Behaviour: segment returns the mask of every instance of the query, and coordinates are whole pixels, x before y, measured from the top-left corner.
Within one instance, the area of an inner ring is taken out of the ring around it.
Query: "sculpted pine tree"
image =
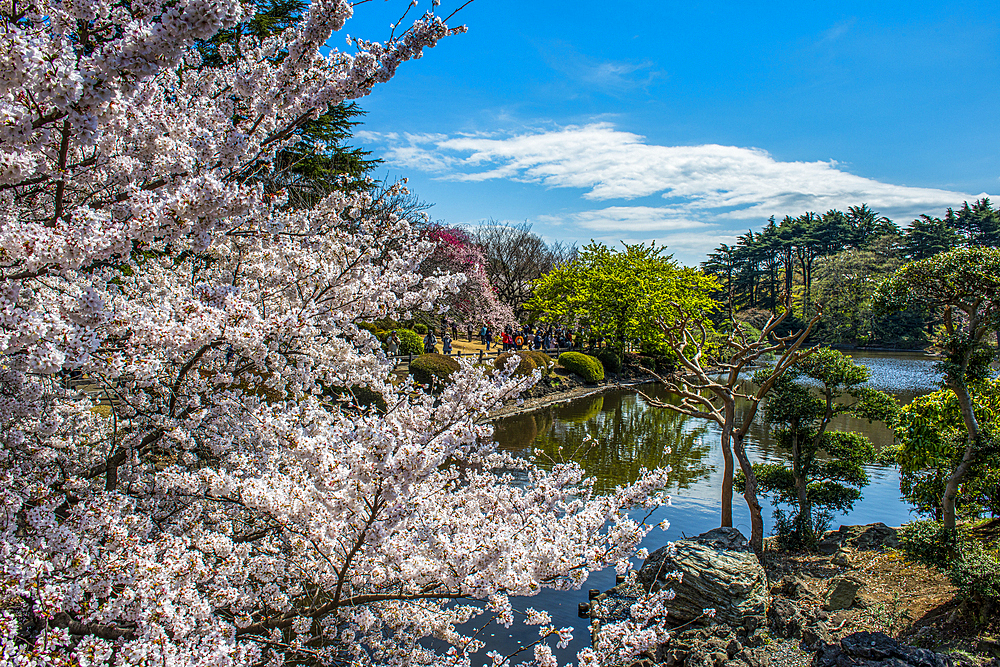
[[[863,465],[874,463],[875,450],[868,438],[859,433],[832,430],[832,420],[846,414],[894,426],[898,407],[894,399],[886,393],[864,386],[869,378],[869,371],[835,349],[818,349],[799,361],[776,382],[765,404],[765,411],[776,441],[791,453],[791,468],[786,464],[754,464],[753,468],[761,489],[774,493],[776,501],[795,505],[798,511],[787,524],[779,527],[779,535],[795,546],[813,547],[818,531],[831,510],[848,511],[861,495],[860,490],[869,483]],[[766,381],[771,371],[764,368],[754,380]],[[819,384],[818,391],[802,382],[805,377]]]
[[[484,643],[458,627],[488,609],[507,624],[513,616],[507,595],[532,595],[545,586],[579,587],[591,571],[614,563],[622,569],[649,527],[630,519],[628,508],[661,503],[666,471],[645,471],[637,481],[598,498],[573,463],[546,472],[494,451],[487,414],[532,382],[463,366],[436,397],[394,384],[377,340],[354,323],[409,316],[416,310],[432,310],[466,281],[461,274],[420,275],[416,268],[434,251],[391,203],[405,194],[401,186],[335,189],[308,208],[288,205],[287,193],[266,185],[280,182],[281,153],[297,144],[305,123],[391,79],[399,65],[461,30],[428,12],[384,43],[352,40],[352,54],[326,47],[355,10],[346,0],[318,0],[280,33],[245,31],[253,10],[234,0],[130,2],[0,2],[0,477],[0,652],[10,664],[166,665],[353,664],[464,664]],[[572,634],[539,611],[529,621],[543,624],[534,659],[552,665],[551,642],[566,645]],[[616,626],[635,652],[653,647],[663,634],[654,621]],[[330,388],[363,388],[382,396],[381,407],[342,403]],[[219,40],[211,63],[199,47],[222,31],[237,32],[239,41]],[[518,469],[518,483],[493,471]],[[447,647],[438,653],[427,647],[431,637]]]
[[[679,397],[679,403],[671,403],[645,397],[652,405],[716,423],[720,427],[724,466],[721,493],[721,527],[732,526],[732,501],[734,481],[734,453],[743,475],[744,498],[750,511],[751,521],[750,543],[759,559],[763,559],[763,520],[757,494],[757,479],[745,448],[745,438],[755,418],[761,402],[775,384],[790,367],[812,351],[800,349],[821,316],[818,312],[803,331],[785,336],[776,334],[790,311],[790,303],[787,299],[785,310],[779,315],[772,316],[758,335],[749,334],[745,327],[731,320],[731,330],[721,342],[711,340],[704,320],[705,314],[674,303],[674,317],[660,320],[660,327],[667,344],[677,359],[680,369],[674,376],[657,378],[667,389]],[[742,375],[770,354],[780,354],[778,361],[767,373],[758,377],[756,387],[750,386]]]

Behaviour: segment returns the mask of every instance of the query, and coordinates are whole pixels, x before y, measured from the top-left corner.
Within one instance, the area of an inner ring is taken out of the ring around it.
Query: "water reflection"
[[[529,458],[536,447],[545,453],[536,460],[543,468],[555,461],[575,460],[597,481],[596,489],[606,491],[637,479],[640,468],[669,465],[673,470],[669,492],[683,491],[686,497],[717,498],[722,469],[718,427],[713,423],[687,417],[668,410],[652,408],[633,391],[612,390],[547,408],[532,413],[505,418],[495,423],[495,439],[500,447]],[[939,387],[940,378],[934,358],[919,353],[897,354],[858,352],[851,355],[870,369],[870,386],[892,393],[902,405]],[[761,409],[746,438],[751,459],[759,462],[787,461],[788,457],[771,438]],[[871,423],[843,413],[834,418],[831,429],[862,433],[870,439],[878,450],[892,443],[893,431],[881,423]],[[656,400],[667,402],[676,400],[659,385],[645,385],[639,389]],[[873,478],[881,480],[896,477],[888,471],[872,468]],[[897,493],[899,489],[879,488],[880,496]],[[593,447],[583,444],[593,440]]]
[[[706,437],[709,428],[705,422],[692,421],[682,415],[666,410],[651,408],[633,392],[610,391],[600,395],[584,398],[529,414],[504,419],[497,423],[495,437],[500,446],[524,457],[531,457],[534,448],[542,451],[535,461],[542,467],[551,467],[554,463],[569,460],[577,461],[589,475],[598,479],[595,487],[598,492],[606,492],[618,485],[635,481],[641,468],[672,467],[670,490],[684,490],[707,478],[714,468],[706,460],[712,448]],[[644,387],[665,400],[666,394],[657,386]]]

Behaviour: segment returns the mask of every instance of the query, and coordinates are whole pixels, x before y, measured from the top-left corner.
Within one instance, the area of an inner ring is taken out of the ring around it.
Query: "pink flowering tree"
[[[436,244],[435,251],[421,264],[421,271],[427,275],[433,275],[439,272],[464,274],[468,279],[458,292],[449,296],[446,301],[452,315],[462,322],[476,326],[490,322],[496,327],[517,326],[517,321],[510,306],[499,299],[486,271],[486,261],[481,249],[464,229],[432,225],[426,229],[426,238]]]
[[[65,1],[0,2],[0,663],[99,665],[404,664],[465,665],[483,642],[455,628],[483,612],[510,621],[509,595],[531,595],[546,586],[578,588],[591,570],[625,562],[650,527],[629,518],[628,508],[661,503],[666,471],[655,470],[601,498],[572,463],[545,472],[493,450],[487,413],[531,383],[504,373],[488,377],[466,364],[435,398],[389,382],[391,369],[374,338],[353,323],[435,309],[469,281],[459,273],[417,271],[436,248],[386,204],[402,187],[335,190],[308,210],[294,210],[261,185],[278,152],[297,140],[296,127],[345,100],[358,98],[456,29],[429,12],[384,43],[353,41],[353,53],[322,48],[354,11],[345,0],[315,0],[298,23],[277,35],[242,38],[218,51],[225,64],[204,65],[195,43],[250,19],[235,0]],[[551,665],[551,643],[567,643],[571,632],[543,625],[533,659]],[[337,398],[337,387],[366,387],[384,400],[371,408]],[[649,645],[650,631],[640,628],[629,649]],[[432,653],[421,640],[434,637],[451,648]]]

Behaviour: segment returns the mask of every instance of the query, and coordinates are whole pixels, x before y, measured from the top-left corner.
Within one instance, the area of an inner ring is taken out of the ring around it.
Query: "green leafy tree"
[[[953,391],[946,389],[916,398],[901,410],[900,422],[896,430],[896,447],[891,457],[901,468],[900,484],[903,497],[921,513],[940,521],[943,516],[942,500],[948,479],[961,462],[965,447],[966,429],[957,398]],[[965,481],[956,497],[956,511],[961,515],[974,516],[987,512],[994,515],[1000,514],[1000,450],[996,436],[1000,421],[1000,380],[987,379],[970,385],[975,417],[986,435]]]
[[[898,407],[893,396],[863,385],[869,380],[869,370],[835,349],[822,348],[799,360],[794,367],[777,379],[765,405],[765,415],[775,427],[776,442],[791,453],[791,468],[784,464],[753,464],[761,489],[774,493],[774,502],[794,505],[796,509],[789,537],[798,546],[813,547],[818,532],[833,511],[848,511],[861,496],[861,490],[869,481],[863,465],[875,462],[875,452],[872,443],[860,433],[830,430],[835,417],[847,414],[892,425],[897,419]],[[754,377],[757,382],[765,382],[772,372],[765,368]],[[807,378],[819,385],[818,393],[802,380]]]
[[[710,296],[718,287],[716,280],[694,269],[680,267],[662,247],[641,244],[624,246],[624,252],[596,243],[592,243],[582,249],[574,260],[556,268],[534,282],[534,293],[525,308],[542,321],[589,328],[593,333],[610,339],[618,349],[623,349],[627,341],[639,340],[646,346],[663,348],[664,339],[657,321],[676,309],[675,303],[688,310],[705,313],[713,312],[719,306]]]
[[[870,344],[880,332],[880,319],[874,315],[871,300],[876,288],[903,263],[902,258],[893,253],[881,254],[879,248],[871,246],[860,248],[848,248],[825,258],[817,271],[817,281],[815,292],[823,306],[824,318],[819,332],[825,343]]]
[[[996,353],[987,342],[987,336],[1000,326],[1000,249],[972,247],[958,249],[904,265],[879,288],[875,301],[881,309],[901,309],[915,305],[942,312],[943,329],[937,343],[945,358],[941,364],[945,387],[954,393],[965,428],[962,455],[944,485],[941,503],[944,528],[953,529],[956,524],[956,497],[960,485],[978,460],[989,447],[989,433],[980,425],[972,396],[972,387],[990,376],[989,365]]]

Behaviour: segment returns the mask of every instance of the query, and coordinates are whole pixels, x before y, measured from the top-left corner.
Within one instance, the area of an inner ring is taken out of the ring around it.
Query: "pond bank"
[[[606,380],[596,384],[583,384],[579,379],[572,376],[580,384],[564,389],[553,389],[543,386],[541,382],[529,391],[543,390],[537,395],[527,397],[512,403],[507,404],[490,413],[489,420],[529,413],[550,406],[593,395],[609,390],[631,387],[656,382],[656,378],[651,375],[634,375],[611,381]],[[560,378],[566,378],[570,376],[560,374]]]

